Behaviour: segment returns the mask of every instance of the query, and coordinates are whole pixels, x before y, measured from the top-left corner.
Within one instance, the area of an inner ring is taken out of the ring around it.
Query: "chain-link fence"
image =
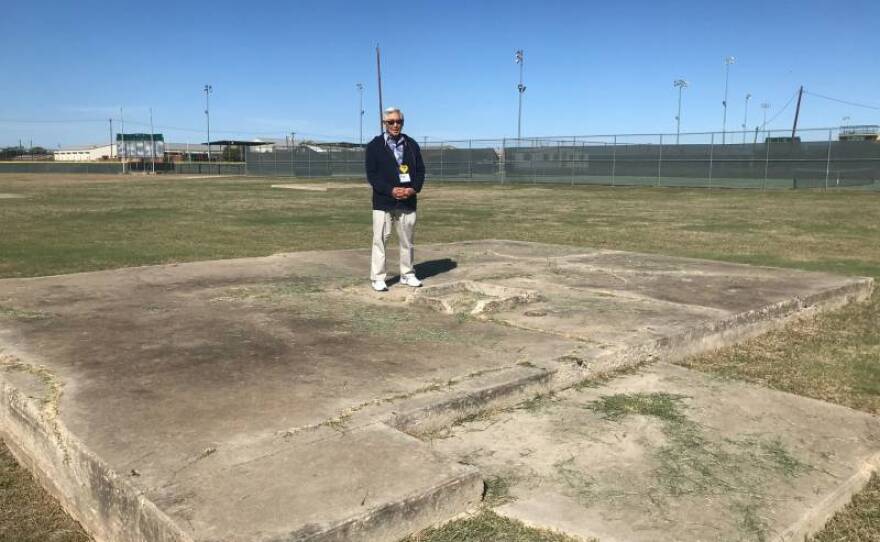
[[[113,174],[154,172],[154,165],[150,162],[129,162],[125,164],[124,171],[122,163],[115,161],[94,161],[72,162],[46,160],[48,161],[20,161],[0,162],[0,173],[35,173],[58,174]],[[155,167],[155,172],[161,174],[223,175],[244,175],[246,167],[243,162],[156,162]]]
[[[855,186],[880,187],[880,143],[870,131],[852,134],[838,128],[800,129],[793,140],[790,131],[715,132],[672,134],[625,134],[486,140],[420,141],[428,179],[507,183],[552,183],[645,186],[755,188],[826,188]],[[267,152],[248,152],[246,174],[264,176],[364,178],[363,149],[311,144],[271,149]]]

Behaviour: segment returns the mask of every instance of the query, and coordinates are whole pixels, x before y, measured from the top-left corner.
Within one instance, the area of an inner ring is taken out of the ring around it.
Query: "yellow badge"
[[[408,165],[404,164],[399,165],[399,169],[400,173],[404,174],[408,173]]]

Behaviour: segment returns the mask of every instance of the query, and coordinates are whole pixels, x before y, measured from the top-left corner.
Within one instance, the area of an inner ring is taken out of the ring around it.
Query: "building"
[[[850,126],[842,126],[839,131],[839,141],[880,141],[880,126],[876,125],[854,125]]]
[[[53,156],[55,161],[94,161],[116,159],[117,157],[115,145],[105,144],[107,145],[96,145],[76,147],[64,148],[53,151]]]

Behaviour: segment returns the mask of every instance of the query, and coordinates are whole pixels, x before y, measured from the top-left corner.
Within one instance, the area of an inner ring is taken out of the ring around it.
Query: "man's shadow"
[[[441,259],[431,260],[419,263],[414,266],[415,274],[420,279],[428,279],[433,277],[450,271],[457,268],[457,262],[449,258],[443,258]],[[390,278],[386,283],[390,286],[396,284],[400,281],[400,276],[398,275]]]

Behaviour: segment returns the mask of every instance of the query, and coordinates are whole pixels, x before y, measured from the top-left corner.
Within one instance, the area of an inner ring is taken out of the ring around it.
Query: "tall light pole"
[[[524,50],[517,50],[515,56],[515,61],[519,66],[519,83],[517,87],[519,98],[517,132],[517,139],[521,139],[521,129],[522,107],[522,100],[526,87],[523,83]]]
[[[747,143],[746,142],[746,135],[748,123],[748,110],[749,102],[752,96],[750,93],[747,93],[745,97],[745,106],[744,121],[742,125],[743,133],[743,144]]]
[[[849,122],[851,117],[847,115],[842,117],[842,126],[846,126],[848,122]]]
[[[762,103],[760,107],[761,107],[763,111],[763,117],[762,128],[766,133],[767,116],[767,112],[771,106],[771,104],[766,102]]]
[[[723,108],[722,140],[722,144],[725,144],[726,134],[726,124],[727,108],[728,94],[729,72],[730,65],[735,63],[735,57],[731,56],[724,57],[725,71],[725,81],[724,98],[722,102]]]
[[[365,113],[363,105],[363,95],[364,85],[361,83],[357,83],[356,86],[358,90],[359,94],[359,143],[362,147],[363,143],[363,117]]]
[[[676,145],[680,144],[679,143],[680,130],[681,120],[681,115],[682,93],[683,89],[689,87],[689,82],[683,79],[678,79],[674,81],[674,86],[678,88],[678,108],[676,117],[675,117],[677,126],[676,129]]]
[[[205,110],[206,120],[207,134],[208,162],[211,163],[211,149],[210,126],[209,103],[209,96],[212,92],[212,86],[208,84],[204,85],[204,89],[206,100],[206,106]]]

